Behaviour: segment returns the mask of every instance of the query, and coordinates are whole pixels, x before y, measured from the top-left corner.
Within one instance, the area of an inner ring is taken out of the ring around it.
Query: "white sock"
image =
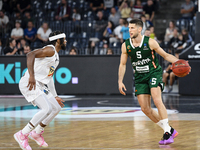
[[[43,130],[44,132],[44,127],[41,127],[40,124],[33,130],[35,130],[37,134],[40,134]]]
[[[22,130],[22,134],[26,134],[31,132],[32,131],[34,127],[28,123]]]
[[[171,134],[171,127],[170,127],[168,122],[168,118],[166,119],[161,120],[157,123],[164,131],[164,133],[167,132]]]

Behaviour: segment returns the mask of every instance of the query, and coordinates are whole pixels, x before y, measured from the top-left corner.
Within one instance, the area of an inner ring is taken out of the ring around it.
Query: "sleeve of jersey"
[[[55,97],[57,96],[57,91],[56,93],[54,82],[52,77],[50,81],[47,85],[52,95]]]

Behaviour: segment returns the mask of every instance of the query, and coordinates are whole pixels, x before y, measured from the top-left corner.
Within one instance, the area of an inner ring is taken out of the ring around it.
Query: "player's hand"
[[[119,90],[122,95],[126,95],[127,94],[123,91],[127,91],[125,86],[122,82],[120,83],[119,83],[118,87],[119,85]]]
[[[36,84],[35,77],[34,76],[30,76],[29,79],[29,81],[27,86],[31,92],[32,88],[33,89],[35,90]]]
[[[62,108],[65,106],[62,102],[66,102],[65,101],[61,99],[61,98],[57,96],[56,98],[55,96],[55,98],[59,104]]]

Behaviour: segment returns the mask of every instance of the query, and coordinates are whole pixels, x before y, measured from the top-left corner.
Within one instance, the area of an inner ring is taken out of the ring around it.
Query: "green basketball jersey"
[[[132,65],[135,71],[135,74],[138,74],[151,72],[156,70],[157,69],[161,69],[161,67],[158,62],[155,51],[150,49],[149,44],[149,37],[143,35],[141,43],[139,47],[134,47],[132,43],[131,38],[130,38],[125,41],[126,49],[127,53],[131,58]]]

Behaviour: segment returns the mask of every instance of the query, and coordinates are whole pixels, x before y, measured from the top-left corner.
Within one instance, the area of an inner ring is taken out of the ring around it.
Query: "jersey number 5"
[[[142,58],[141,51],[137,51],[136,53],[137,57],[138,58]]]

